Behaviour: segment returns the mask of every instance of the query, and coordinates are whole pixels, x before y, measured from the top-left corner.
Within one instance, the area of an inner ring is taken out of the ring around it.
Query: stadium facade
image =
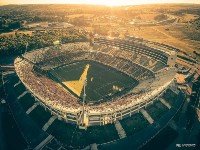
[[[151,104],[164,94],[164,92],[169,88],[175,90],[176,88],[174,79],[176,74],[175,65],[176,58],[177,56],[175,51],[165,51],[147,46],[143,41],[129,38],[125,39],[102,37],[94,37],[94,41],[92,45],[86,42],[72,43],[35,50],[24,54],[15,60],[15,66],[16,72],[20,79],[27,89],[43,107],[59,118],[71,123],[79,124],[84,124],[84,126],[103,125],[117,121],[130,116],[137,112],[142,108],[146,107]],[[126,93],[117,97],[112,98],[111,100],[96,104],[87,104],[83,105],[79,98],[76,97],[49,77],[48,71],[58,67],[84,60],[90,60],[104,64],[117,70],[133,78],[139,82],[138,85]]]

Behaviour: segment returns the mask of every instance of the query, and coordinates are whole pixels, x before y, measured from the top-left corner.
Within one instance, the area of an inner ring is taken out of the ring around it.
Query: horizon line
[[[13,5],[95,5],[102,6],[113,7],[126,6],[145,5],[154,5],[169,4],[175,4],[190,5],[200,5],[200,2],[196,3],[192,2],[185,3],[177,2],[164,3],[160,2],[162,3],[146,3],[130,4],[132,3],[128,4],[124,4],[123,6],[123,4],[111,6],[109,6],[105,4],[100,4],[84,3],[0,3],[0,6]]]

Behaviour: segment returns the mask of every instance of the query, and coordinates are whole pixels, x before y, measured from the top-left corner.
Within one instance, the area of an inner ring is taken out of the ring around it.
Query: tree
[[[10,29],[16,29],[21,27],[21,25],[20,21],[14,21],[16,22],[11,22],[8,27]]]

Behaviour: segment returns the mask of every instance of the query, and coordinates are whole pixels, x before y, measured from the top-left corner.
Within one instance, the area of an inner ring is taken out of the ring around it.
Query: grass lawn
[[[136,113],[138,114],[135,114],[132,116],[124,119],[120,121],[121,124],[127,135],[128,136],[129,136],[143,129],[149,125],[148,121],[145,119],[141,113]]]
[[[168,110],[168,108],[163,104],[159,101],[155,101],[157,102],[153,102],[155,103],[151,105],[146,108],[146,110],[148,113],[152,118],[152,120],[153,118],[155,122],[156,121],[160,119],[161,116],[162,118],[163,114],[165,114]]]
[[[90,66],[87,73],[87,79],[86,94],[87,94],[86,98],[86,102],[93,103],[108,100],[115,96],[118,96],[127,92],[133,88],[138,84],[138,81],[121,72],[120,72],[115,69],[93,61],[81,61],[79,62],[74,63],[64,66],[63,66],[50,70],[49,73],[55,81],[60,83],[70,81],[78,81],[82,74],[87,64],[91,65]],[[67,86],[63,85],[66,89],[70,90]],[[81,98],[83,95],[83,89],[80,96]],[[70,92],[75,95],[77,95],[72,91]],[[113,88],[116,87],[118,88]]]

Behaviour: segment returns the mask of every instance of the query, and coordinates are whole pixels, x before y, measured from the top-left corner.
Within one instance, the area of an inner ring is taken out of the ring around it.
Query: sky
[[[200,0],[0,0],[0,4],[98,4],[111,6],[126,5],[130,5],[147,4],[164,3],[191,3],[200,4]]]

